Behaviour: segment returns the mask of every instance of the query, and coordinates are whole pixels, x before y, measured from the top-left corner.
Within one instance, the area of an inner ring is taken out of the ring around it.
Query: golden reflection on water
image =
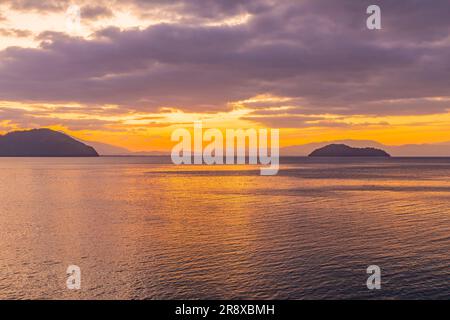
[[[168,164],[148,163],[145,159],[0,159],[0,246],[0,298],[7,298],[337,298],[382,298],[417,297],[425,293],[437,298],[448,297],[449,286],[443,279],[449,279],[450,219],[450,182],[441,178],[450,172],[450,164],[429,162],[421,163],[361,163],[297,163],[284,165],[278,176],[260,177],[258,166],[173,166]],[[371,264],[380,264],[386,275],[386,289],[378,293],[368,292],[365,287],[365,268]],[[82,268],[82,291],[76,292],[65,290],[65,270],[72,263]]]

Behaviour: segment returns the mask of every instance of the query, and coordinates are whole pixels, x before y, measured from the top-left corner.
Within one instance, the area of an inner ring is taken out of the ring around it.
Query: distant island
[[[324,147],[314,150],[308,157],[391,157],[388,153],[380,149],[372,148],[356,148],[350,147],[344,144],[331,144]]]
[[[0,137],[0,157],[95,157],[99,156],[94,148],[74,139],[66,134],[48,129],[34,129],[27,131],[21,131],[11,132]]]

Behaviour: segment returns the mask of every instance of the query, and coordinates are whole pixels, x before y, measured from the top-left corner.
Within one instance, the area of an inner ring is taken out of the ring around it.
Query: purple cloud
[[[450,41],[449,1],[437,0],[432,4],[421,1],[377,1],[382,9],[382,31],[372,31],[365,28],[366,15],[365,10],[372,1],[329,0],[277,1],[152,1],[127,0],[129,4],[145,9],[151,6],[174,11],[187,17],[187,22],[155,25],[143,30],[122,30],[112,27],[99,31],[91,41],[48,31],[40,35],[41,47],[37,49],[10,47],[0,52],[0,100],[94,104],[119,104],[122,111],[154,111],[162,107],[177,107],[186,111],[212,112],[229,108],[227,103],[265,94],[290,98],[291,113],[301,115],[329,113],[351,115],[423,114],[445,112],[450,106],[447,100],[427,99],[431,97],[450,97]],[[244,13],[253,14],[248,23],[231,26],[211,26],[199,22],[205,19],[224,18]],[[39,1],[13,1],[11,6],[24,9],[50,10],[64,6],[66,1],[43,2]],[[266,104],[254,108],[271,106]]]

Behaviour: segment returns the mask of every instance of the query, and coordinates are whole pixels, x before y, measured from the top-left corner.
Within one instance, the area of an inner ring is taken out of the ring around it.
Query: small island
[[[348,146],[344,144],[332,144],[321,148],[317,149],[310,154],[309,157],[391,157],[388,153],[380,149],[372,148],[355,148]]]
[[[34,129],[27,131],[19,131],[11,132],[0,137],[0,157],[97,157],[99,156],[95,149],[82,143],[63,133],[47,129]]]

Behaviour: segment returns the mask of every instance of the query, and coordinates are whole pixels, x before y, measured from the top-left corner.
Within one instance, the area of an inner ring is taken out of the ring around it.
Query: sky
[[[60,130],[80,139],[108,143],[137,151],[168,150],[173,145],[169,134],[178,127],[191,127],[194,120],[203,120],[204,127],[227,128],[280,128],[280,146],[346,139],[373,140],[390,145],[450,141],[450,2],[446,0],[372,0],[368,1],[340,0],[147,0],[0,0],[0,134],[15,130],[44,127]],[[382,30],[368,30],[366,7],[376,3],[381,9]],[[78,6],[81,12],[80,29],[70,23],[68,9]]]

